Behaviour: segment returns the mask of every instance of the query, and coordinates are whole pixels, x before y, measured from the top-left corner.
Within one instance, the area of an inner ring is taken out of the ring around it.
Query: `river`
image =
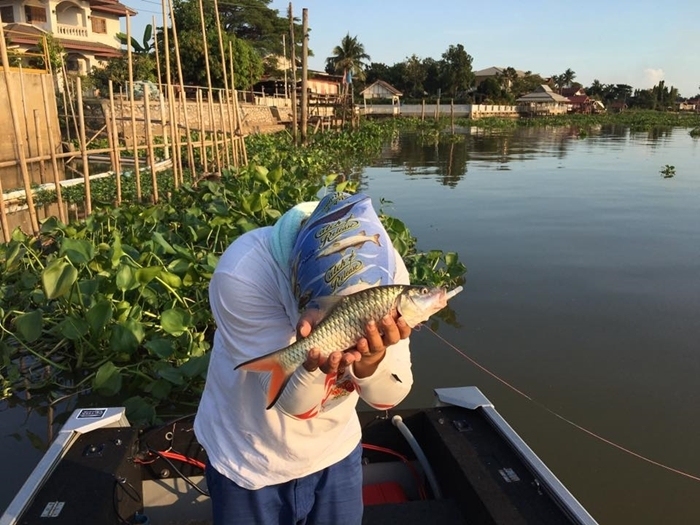
[[[610,127],[591,130],[584,136],[569,128],[524,128],[503,132],[459,130],[463,141],[422,145],[414,135],[398,135],[383,149],[382,158],[359,174],[360,186],[391,214],[403,220],[418,239],[420,248],[456,251],[468,269],[464,292],[451,301],[459,326],[440,325],[438,333],[449,345],[424,328],[412,336],[415,384],[403,407],[418,407],[431,403],[434,387],[477,385],[601,525],[700,523],[700,482],[682,473],[700,477],[700,380],[700,142],[691,138],[685,128],[645,133]],[[5,474],[0,492],[0,509],[4,509],[40,457],[48,433],[45,415],[0,404],[0,456]],[[664,178],[659,172],[667,165],[675,166],[675,177]]]
[[[576,130],[565,128],[526,128],[504,133],[468,132],[461,143],[419,145],[411,136],[398,137],[386,147],[381,160],[361,174],[362,187],[376,200],[387,198],[386,211],[402,219],[419,241],[419,248],[456,251],[468,269],[464,292],[451,301],[460,327],[441,326],[439,333],[454,349],[424,329],[412,338],[415,385],[405,405],[418,407],[431,401],[434,387],[477,385],[601,524],[663,524],[700,523],[700,482],[639,458],[635,454],[700,478],[700,284],[700,142],[690,137],[686,129],[633,133],[626,129],[600,128],[581,138]],[[471,358],[510,385],[511,389],[471,363]],[[675,177],[664,178],[660,172],[667,165],[675,166]]]

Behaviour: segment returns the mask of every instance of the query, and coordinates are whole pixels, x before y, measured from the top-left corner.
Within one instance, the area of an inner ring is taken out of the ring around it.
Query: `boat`
[[[358,412],[363,428],[363,473],[364,525],[395,523],[411,524],[561,524],[596,525],[592,516],[504,419],[477,386],[436,388],[434,406],[417,410],[400,409],[387,412]],[[203,469],[207,456],[193,433],[193,414],[156,427],[140,428],[130,425],[123,407],[75,409],[0,519],[0,525],[74,525],[78,524],[201,525],[212,523]]]

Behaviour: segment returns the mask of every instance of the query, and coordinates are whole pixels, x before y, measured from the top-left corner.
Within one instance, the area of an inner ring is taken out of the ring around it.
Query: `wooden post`
[[[197,88],[197,95],[198,121],[199,122],[200,136],[201,147],[200,151],[201,161],[205,173],[208,172],[208,163],[206,145],[206,135],[204,129],[204,121],[203,98],[201,89]]]
[[[239,117],[237,106],[237,95],[234,82],[235,78],[234,73],[233,50],[232,43],[229,39],[229,64],[230,72],[229,76],[230,80],[230,90],[229,111],[229,116],[230,124],[233,135],[233,149],[232,153],[233,157],[233,161],[236,166],[239,166],[239,143],[242,137],[241,120],[237,117]]]
[[[150,101],[149,96],[148,89],[144,88],[144,95],[143,99],[144,105],[144,110],[145,124],[144,122],[145,137],[147,144],[147,149],[151,171],[153,196],[152,197],[152,203],[157,204],[159,200],[158,191],[156,166],[155,165],[155,159],[153,143],[153,135],[151,125]]]
[[[227,100],[227,108],[229,120],[229,128],[227,132],[223,119],[223,112],[221,116],[222,124],[224,128],[224,138],[227,134],[233,150],[234,142],[233,134],[235,129],[230,121],[231,115],[229,101],[230,94],[228,80],[228,75],[226,63],[221,24],[218,7],[218,0],[214,0],[214,8],[217,14],[216,18],[217,26],[217,32],[221,57],[221,62],[223,74],[225,99]],[[231,160],[229,157],[229,152],[226,139],[224,139],[224,146],[226,149],[226,161],[230,168],[231,165]],[[221,92],[219,92],[219,102],[221,105]]]
[[[9,62],[2,24],[0,24],[0,52],[3,69],[7,96],[9,104],[16,144],[16,151],[24,184],[26,199],[29,210],[31,224],[34,234],[39,233],[39,225],[34,204],[30,178],[27,165],[19,119],[12,94],[9,78]],[[6,219],[6,212],[4,206],[4,201],[2,201],[2,212],[3,231],[8,243],[10,239],[10,234]]]
[[[421,112],[421,121],[424,121],[425,117],[425,99],[422,99]]]
[[[47,182],[45,163],[43,159],[44,154],[42,145],[40,127],[39,110],[35,109],[33,111],[35,130],[35,134],[37,155],[39,158],[39,165],[40,179],[42,184]]]
[[[455,134],[455,130],[454,109],[454,99],[451,99],[450,111],[451,123],[451,132],[453,136]]]
[[[173,4],[171,0],[167,0],[169,8],[171,23],[173,32],[173,36],[180,92],[179,97],[184,109],[184,114],[185,126],[187,137],[186,141],[188,153],[188,160],[192,179],[194,180],[196,176],[196,170],[194,158],[194,148],[192,143],[191,130],[189,122],[189,114],[187,110],[187,105],[185,93],[179,46]]]
[[[114,110],[114,96],[112,79],[108,81],[110,104],[110,109],[112,132],[112,143],[114,150],[114,165],[116,189],[116,202],[117,206],[121,204],[122,200],[121,175],[121,149],[119,146],[119,137],[116,122],[116,118]]]
[[[136,111],[134,96],[134,89],[133,66],[131,44],[131,31],[130,16],[127,10],[126,18],[127,36],[128,75],[129,81],[129,93],[131,118],[132,140],[132,144],[134,155],[134,173],[136,188],[136,201],[140,203],[142,198],[141,191],[140,168],[139,161],[138,145],[135,110]]]
[[[156,19],[154,15],[152,18],[152,26],[154,29],[154,45],[156,57],[157,74],[158,82],[158,99],[160,110],[161,131],[163,138],[163,154],[166,159],[171,158],[170,146],[170,142],[166,126],[166,118],[163,91],[163,84],[161,80],[161,68],[158,47],[157,31],[155,31],[156,25]]]
[[[92,210],[91,197],[89,167],[88,163],[87,144],[84,115],[81,78],[79,75],[76,79],[76,91],[79,119],[79,125],[80,145],[83,168],[85,195],[86,215],[90,215]]]
[[[229,142],[231,137],[225,116],[224,118],[223,91],[221,90],[217,90],[218,96],[219,116],[223,133],[222,134],[222,143],[224,151],[224,155],[226,163],[226,167],[229,168],[231,167],[231,161],[229,151]]]
[[[48,133],[48,137],[53,175],[53,180],[55,187],[57,202],[59,209],[59,219],[65,224],[67,220],[62,197],[62,190],[59,177],[59,169],[56,154],[56,144],[54,140],[53,129],[49,105],[49,91],[46,86],[46,77],[42,75],[41,81],[42,91],[42,96],[44,103],[44,111],[46,122],[46,128]]]
[[[211,77],[211,73],[209,63],[209,56],[205,21],[203,5],[203,0],[199,0],[199,6],[203,45],[204,53],[204,59],[207,82],[208,104],[211,129],[213,158],[217,162],[217,167],[220,172],[221,162],[219,157],[219,153],[214,124],[213,95]],[[219,15],[217,11],[214,15],[218,18]]]
[[[11,100],[8,77],[9,73],[9,59],[7,55],[6,44],[4,34],[3,24],[0,21],[0,58],[3,68],[3,77],[5,80],[8,97]],[[2,178],[0,176],[0,224],[2,227],[4,242],[10,242],[11,238],[11,232],[9,231],[9,227],[3,194]]]
[[[30,175],[30,180],[35,180],[35,174],[36,174],[33,159],[40,154],[34,151],[32,140],[30,136],[30,121],[29,119],[26,99],[23,95],[21,98],[22,111],[24,122],[25,139],[27,147],[28,159],[28,168]],[[25,93],[24,75],[21,61],[18,66],[20,85],[20,92]],[[44,181],[42,176],[40,179],[43,184]]]
[[[292,72],[292,88],[291,92],[292,104],[292,134],[295,145],[298,143],[297,122],[297,99],[296,95],[297,85],[296,68],[295,45],[294,25],[293,16],[293,9],[291,1],[289,4],[288,13],[290,28],[290,37]]]
[[[171,140],[173,144],[173,179],[175,188],[179,187],[182,174],[182,159],[180,147],[180,137],[179,130],[175,116],[175,99],[170,67],[170,53],[168,27],[166,27],[167,15],[166,0],[161,0],[161,4],[163,21],[163,38],[165,57],[166,83],[166,88],[168,104],[168,114],[171,136]]]
[[[308,8],[302,8],[302,30],[303,34],[302,39],[302,68],[301,91],[301,140],[302,144],[306,144],[307,140],[308,112],[308,38]]]

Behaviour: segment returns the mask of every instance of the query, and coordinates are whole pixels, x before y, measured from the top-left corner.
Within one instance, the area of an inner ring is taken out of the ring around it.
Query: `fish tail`
[[[279,352],[273,352],[273,353],[248,361],[234,368],[254,372],[270,372],[270,381],[267,394],[267,409],[270,409],[278,400],[292,375],[292,371],[285,371],[279,358]]]

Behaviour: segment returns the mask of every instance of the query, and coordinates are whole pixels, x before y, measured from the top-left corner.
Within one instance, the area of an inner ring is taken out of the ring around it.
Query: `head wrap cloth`
[[[316,298],[340,293],[347,294],[371,286],[392,284],[395,271],[395,253],[390,239],[374,209],[369,196],[359,193],[354,195],[332,192],[323,197],[311,214],[302,224],[292,248],[289,260],[293,290],[300,309]]]

